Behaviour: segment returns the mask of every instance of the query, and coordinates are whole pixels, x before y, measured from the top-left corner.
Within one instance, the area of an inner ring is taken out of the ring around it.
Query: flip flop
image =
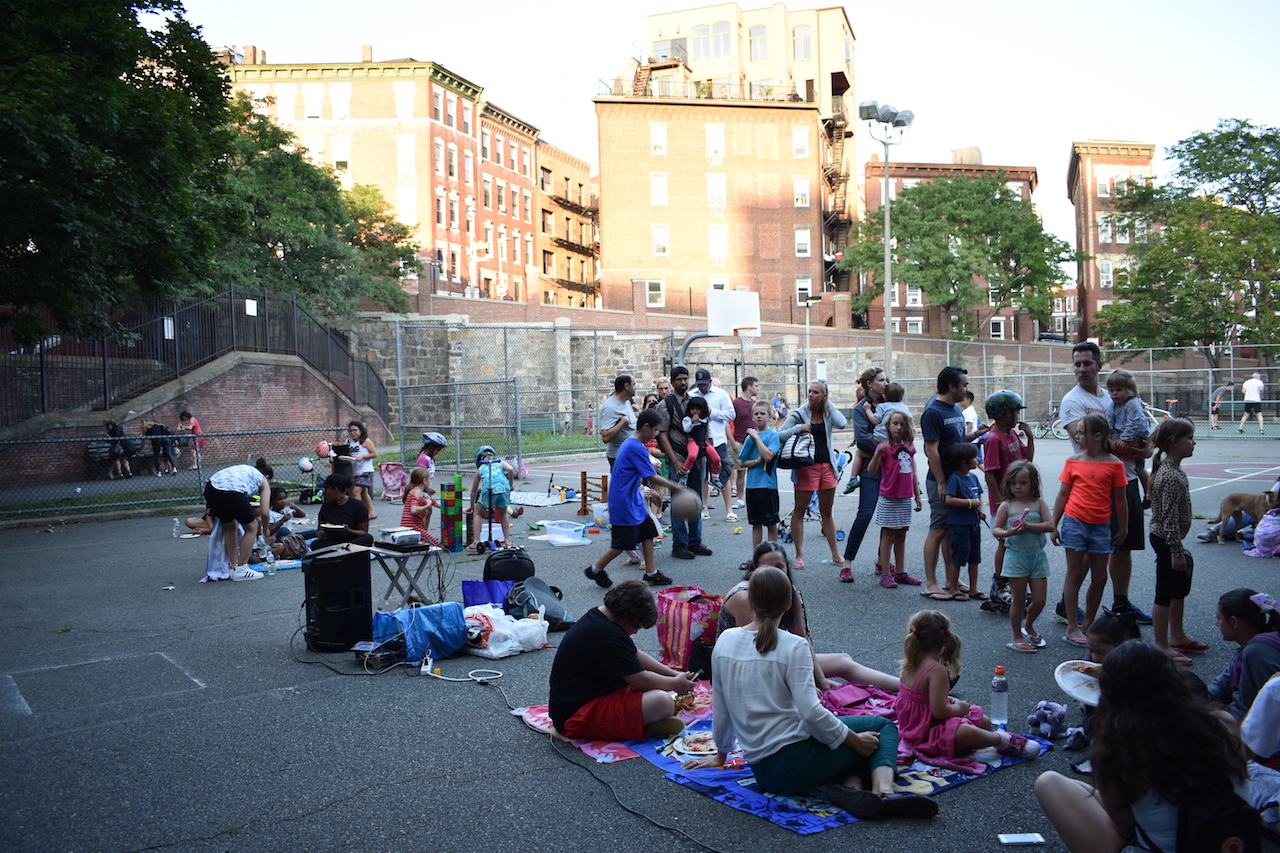
[[[1016,652],[1028,654],[1033,654],[1038,652],[1038,648],[1033,643],[1025,642],[1014,643],[1014,642],[1006,643],[1006,648]]]
[[[1182,654],[1178,654],[1170,657],[1171,662],[1176,666],[1183,667],[1188,667],[1193,665],[1193,661],[1189,658]]]
[[[1078,648],[1083,647],[1087,647],[1087,641],[1083,638],[1078,639],[1063,635],[1062,641]]]
[[[1047,641],[1042,635],[1029,633],[1023,628],[1022,633],[1027,642],[1039,649],[1039,648],[1043,648],[1047,645]]]
[[[985,601],[989,600],[989,596],[985,593],[981,592],[969,592],[968,596],[970,600]]]
[[[1193,641],[1182,646],[1175,647],[1178,652],[1182,654],[1201,654],[1209,650],[1210,646],[1200,641]]]
[[[952,594],[949,600],[960,602],[970,601],[970,596],[963,591],[959,591],[959,592]]]
[[[955,600],[951,595],[941,591],[935,592],[929,592],[921,591],[921,595],[934,601],[950,601]]]

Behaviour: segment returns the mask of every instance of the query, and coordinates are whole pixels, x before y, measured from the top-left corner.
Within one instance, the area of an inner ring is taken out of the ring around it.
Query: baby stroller
[[[383,499],[389,502],[396,503],[403,500],[407,479],[404,463],[389,461],[378,463],[379,474],[383,484]]]

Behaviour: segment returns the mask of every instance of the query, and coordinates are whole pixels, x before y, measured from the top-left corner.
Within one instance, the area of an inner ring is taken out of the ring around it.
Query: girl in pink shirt
[[[875,523],[881,527],[879,558],[876,568],[879,584],[886,588],[896,588],[900,582],[918,586],[919,582],[904,571],[905,539],[910,525],[913,499],[915,513],[922,509],[918,479],[913,461],[915,453],[913,428],[909,417],[901,411],[891,412],[886,425],[887,440],[878,445],[866,468],[869,476],[880,476],[880,497],[876,506]],[[891,548],[897,563],[890,563]]]

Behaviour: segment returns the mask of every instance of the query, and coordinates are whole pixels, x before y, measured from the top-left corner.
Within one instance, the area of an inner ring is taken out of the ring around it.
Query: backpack
[[[523,547],[516,546],[492,551],[486,559],[483,574],[483,581],[497,580],[522,581],[535,575],[535,564]]]
[[[561,602],[562,595],[560,590],[550,586],[538,577],[529,577],[513,585],[508,595],[505,608],[508,614],[517,619],[524,618],[532,614],[536,614],[540,608],[545,608],[544,617],[548,623],[548,631],[566,631],[575,623],[575,617],[566,610]]]
[[[1261,822],[1259,812],[1231,789],[1221,790],[1207,790],[1178,806],[1177,839],[1177,853],[1259,853],[1261,849]],[[1144,846],[1158,853],[1162,850],[1150,840],[1139,825],[1138,830]]]

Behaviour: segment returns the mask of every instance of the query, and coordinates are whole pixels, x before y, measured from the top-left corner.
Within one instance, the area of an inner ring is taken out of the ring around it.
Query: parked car
[[[1043,342],[1062,343],[1064,344],[1069,342],[1066,336],[1062,334],[1046,332],[1042,332],[1037,335],[1037,342]]]

